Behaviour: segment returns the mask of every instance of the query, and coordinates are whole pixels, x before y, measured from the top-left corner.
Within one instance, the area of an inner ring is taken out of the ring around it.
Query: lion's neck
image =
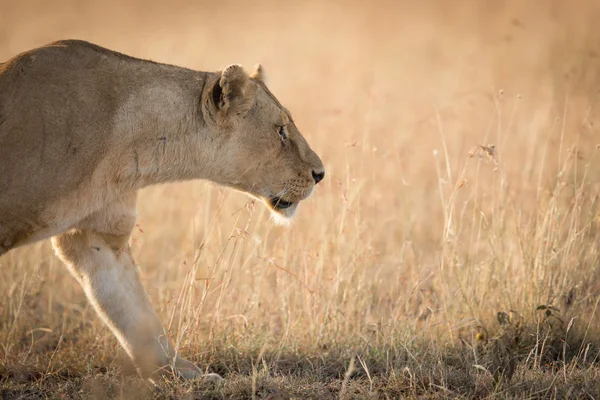
[[[154,184],[193,179],[211,179],[211,164],[214,152],[211,144],[210,135],[204,122],[199,104],[207,82],[214,78],[212,74],[183,70],[183,76],[172,77],[172,72],[162,79],[153,74],[152,79],[141,85],[123,101],[115,120],[115,125],[123,145],[121,158],[118,163],[119,167],[118,180],[130,188],[140,188]]]

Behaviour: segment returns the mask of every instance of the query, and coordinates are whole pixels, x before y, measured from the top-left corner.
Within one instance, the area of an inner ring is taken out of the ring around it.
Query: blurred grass
[[[204,70],[217,70],[231,63],[264,64],[270,88],[291,111],[304,134],[326,164],[327,175],[289,228],[273,226],[264,207],[239,194],[198,181],[145,189],[140,201],[140,223],[132,241],[149,293],[182,353],[208,370],[227,376],[225,386],[165,381],[153,389],[133,376],[119,345],[94,314],[77,285],[43,242],[9,253],[0,260],[0,382],[5,398],[75,397],[324,398],[476,397],[553,398],[600,397],[599,373],[600,325],[597,308],[600,297],[600,183],[598,91],[600,87],[600,4],[594,1],[488,1],[362,2],[125,2],[2,2],[0,16],[0,59],[60,38],[82,38],[132,55]]]

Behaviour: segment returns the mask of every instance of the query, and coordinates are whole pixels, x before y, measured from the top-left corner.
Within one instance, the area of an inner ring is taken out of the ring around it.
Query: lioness
[[[130,356],[141,375],[146,377],[166,367],[187,378],[199,377],[200,369],[190,362],[177,356],[143,287],[129,245],[130,234],[136,222],[136,199],[138,190],[151,184],[194,179],[204,179],[242,191],[262,200],[278,217],[291,218],[302,200],[307,198],[324,175],[323,164],[298,130],[290,114],[264,85],[260,66],[249,76],[239,65],[231,65],[217,73],[196,71],[130,57],[84,41],[65,40],[23,53],[0,65],[0,255],[16,247],[51,237],[54,250],[83,288],[90,302]]]

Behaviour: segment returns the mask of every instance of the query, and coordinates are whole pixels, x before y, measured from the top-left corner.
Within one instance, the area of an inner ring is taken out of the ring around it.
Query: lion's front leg
[[[101,318],[112,331],[133,361],[142,376],[147,377],[172,365],[175,352],[156,313],[151,304],[140,280],[138,269],[132,256],[128,242],[129,232],[125,235],[120,232],[113,234],[85,229],[75,229],[53,238],[53,245],[57,254],[67,265],[82,286],[88,298]],[[186,378],[195,378],[202,372],[193,364],[183,359],[175,359],[175,373]],[[98,217],[115,217],[120,213],[110,212]],[[117,221],[116,226],[123,227],[123,221]],[[84,221],[83,227],[91,225],[89,221]],[[105,218],[101,224],[107,226]]]

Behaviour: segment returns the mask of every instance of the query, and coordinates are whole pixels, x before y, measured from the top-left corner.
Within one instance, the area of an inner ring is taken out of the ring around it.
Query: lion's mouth
[[[284,200],[279,197],[271,197],[269,200],[270,205],[275,209],[277,210],[281,210],[289,208],[294,205],[294,204],[295,203]]]

